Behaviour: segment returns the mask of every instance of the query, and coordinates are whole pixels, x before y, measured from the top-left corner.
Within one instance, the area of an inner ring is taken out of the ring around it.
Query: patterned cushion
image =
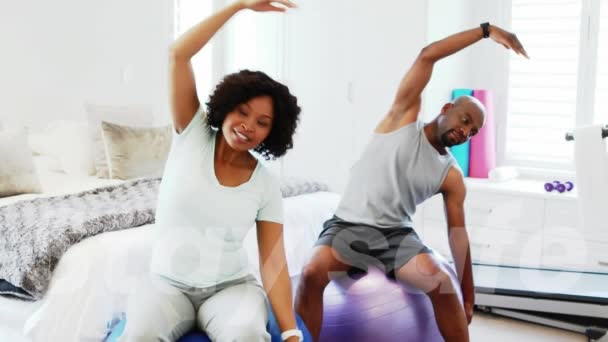
[[[87,114],[89,126],[92,139],[93,157],[97,178],[109,178],[108,162],[106,159],[104,144],[101,133],[101,122],[106,121],[121,125],[140,126],[149,126],[153,125],[153,114],[152,110],[149,106],[141,105],[129,105],[121,106],[89,104],[85,105]]]
[[[172,138],[172,130],[170,125],[163,127],[152,127],[148,128],[123,126],[106,122],[102,122],[102,134],[108,165],[109,175],[111,179],[130,179],[142,177],[161,177],[170,149]]]

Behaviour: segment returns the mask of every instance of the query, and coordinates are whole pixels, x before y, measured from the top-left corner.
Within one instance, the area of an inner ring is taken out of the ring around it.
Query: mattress
[[[13,342],[30,341],[23,335],[22,330],[23,326],[27,319],[29,317],[41,306],[42,302],[28,302],[15,299],[11,299],[0,296],[0,341],[15,341]]]

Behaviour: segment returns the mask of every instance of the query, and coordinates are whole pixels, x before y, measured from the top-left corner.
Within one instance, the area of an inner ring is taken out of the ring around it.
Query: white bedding
[[[43,197],[48,197],[83,191],[124,182],[123,180],[115,180],[101,179],[94,176],[84,177],[72,177],[63,172],[50,171],[43,168],[41,164],[36,163],[37,171],[43,192],[39,194],[25,194],[14,196],[0,198],[0,206],[8,205],[19,201]],[[21,330],[26,319],[41,306],[43,301],[33,302],[11,299],[0,296],[0,341],[27,341],[22,335]]]
[[[24,328],[30,332],[29,336],[43,335],[40,340],[53,341],[100,340],[105,333],[106,322],[125,305],[129,293],[147,282],[150,247],[150,225],[94,236],[74,245],[61,259],[54,273],[45,299],[34,303],[0,297],[0,341],[31,341],[23,336]],[[322,227],[322,223],[332,215],[339,200],[337,193],[317,192],[284,199],[285,217],[285,243],[288,266],[292,276],[299,274]],[[31,198],[64,194],[123,182],[119,180],[99,179],[95,177],[72,178],[62,173],[45,172],[42,181],[44,193],[23,195],[0,199],[0,206]],[[259,278],[255,229],[252,229],[245,241],[252,270]]]
[[[7,205],[22,200],[32,199],[40,197],[48,197],[83,191],[91,189],[125,182],[124,180],[115,180],[103,179],[92,176],[88,176],[76,177],[70,176],[65,173],[39,169],[37,170],[43,193],[37,194],[25,194],[14,196],[0,198],[0,206]]]

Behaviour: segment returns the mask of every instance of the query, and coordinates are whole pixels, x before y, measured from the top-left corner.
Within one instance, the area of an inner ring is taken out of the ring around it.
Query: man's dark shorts
[[[382,269],[390,278],[395,278],[395,271],[402,267],[415,256],[422,253],[432,253],[431,249],[425,246],[416,233],[413,228],[377,228],[370,226],[352,223],[344,221],[335,216],[325,222],[315,246],[323,245],[331,247],[337,251],[343,261],[357,269],[366,271],[369,265]]]

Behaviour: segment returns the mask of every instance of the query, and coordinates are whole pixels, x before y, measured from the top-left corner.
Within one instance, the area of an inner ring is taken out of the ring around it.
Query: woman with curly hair
[[[170,50],[170,95],[174,132],[172,145],[159,191],[151,269],[154,287],[148,295],[141,295],[133,307],[137,307],[136,314],[127,313],[126,340],[157,341],[174,341],[197,325],[214,341],[271,341],[266,326],[268,318],[267,299],[276,317],[284,340],[294,342],[301,339],[292,305],[292,293],[283,244],[283,208],[279,182],[250,151],[254,151],[267,159],[280,158],[292,147],[292,137],[296,128],[300,111],[297,100],[286,87],[263,73],[246,70],[226,76],[215,88],[204,110],[197,96],[191,60],[229,19],[239,11],[248,9],[260,12],[282,12],[296,5],[286,0],[238,0],[192,28],[176,40]],[[248,232],[255,224],[256,228],[262,286],[251,273],[243,241]]]

